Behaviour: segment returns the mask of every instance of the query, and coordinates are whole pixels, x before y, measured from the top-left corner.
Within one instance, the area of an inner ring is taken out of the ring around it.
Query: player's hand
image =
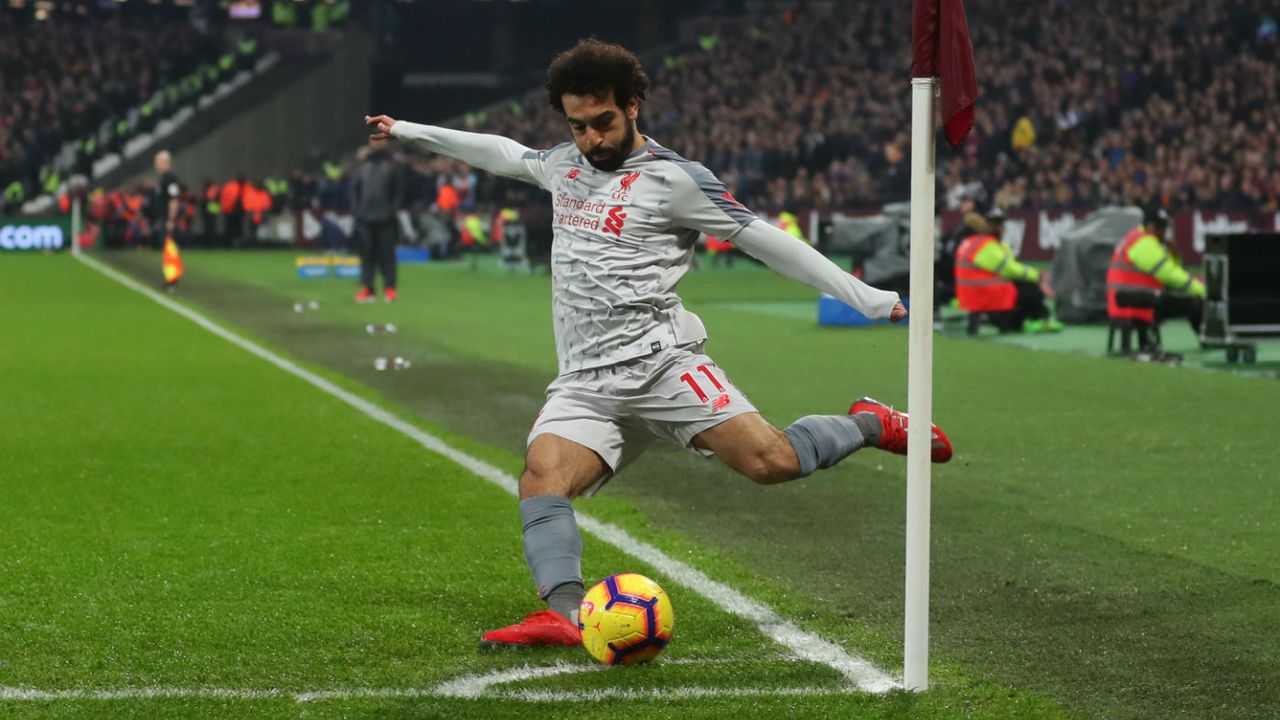
[[[377,116],[365,116],[365,124],[374,129],[369,138],[376,140],[385,140],[391,137],[390,133],[392,128],[396,123],[396,120],[385,115],[379,115]]]
[[[895,324],[907,317],[908,312],[904,305],[899,301],[892,309],[889,318],[890,322]]]

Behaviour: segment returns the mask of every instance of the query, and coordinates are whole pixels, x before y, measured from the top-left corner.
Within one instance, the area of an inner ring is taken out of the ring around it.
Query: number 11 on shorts
[[[697,382],[691,373],[685,373],[678,378],[689,385],[703,403],[708,402],[710,398]],[[696,366],[696,370],[704,374],[719,393],[724,393],[724,388],[705,365]]]

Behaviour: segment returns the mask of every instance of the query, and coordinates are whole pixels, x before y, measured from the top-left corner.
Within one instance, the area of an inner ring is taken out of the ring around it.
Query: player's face
[[[576,145],[590,164],[598,169],[611,172],[619,169],[636,145],[636,119],[638,115],[639,101],[633,99],[625,109],[619,107],[611,95],[600,96],[564,94],[561,100]]]

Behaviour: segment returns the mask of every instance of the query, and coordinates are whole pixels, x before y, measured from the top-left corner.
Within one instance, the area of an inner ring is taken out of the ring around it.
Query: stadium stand
[[[975,131],[959,153],[943,154],[941,174],[953,206],[960,191],[980,186],[1004,208],[1158,203],[1169,208],[1280,209],[1280,122],[1271,111],[1280,99],[1275,6],[1259,0],[1110,3],[1062,0],[1011,12],[978,3],[969,9],[982,91]],[[786,208],[866,208],[906,199],[909,103],[904,71],[909,63],[907,43],[891,43],[909,27],[910,3],[876,2],[745,19],[702,22],[702,47],[668,58],[656,71],[643,127],[670,148],[706,162],[746,203],[776,211]],[[535,147],[551,146],[563,137],[562,120],[536,95],[523,101],[518,112],[500,112],[478,129],[507,134]]]
[[[0,12],[0,182],[6,214],[16,212],[26,201],[41,195],[52,195],[69,175],[101,176],[123,156],[142,149],[131,141],[148,135],[186,109],[193,109],[233,76],[252,66],[258,53],[255,40],[236,41],[218,32],[202,32],[190,23],[176,22],[159,17],[86,18],[64,12],[43,22],[15,12]]]
[[[1265,0],[1140,1],[1119,6],[1094,0],[1059,0],[1046,6],[1005,13],[978,4],[968,10],[980,67],[984,68],[975,130],[959,150],[940,148],[941,210],[955,209],[967,195],[1007,209],[1078,210],[1117,204],[1262,213],[1280,210],[1280,122],[1271,110],[1280,100],[1276,12]],[[891,42],[909,27],[909,4],[881,1],[853,5],[813,3],[801,9],[686,21],[686,44],[649,62],[653,85],[641,127],[671,149],[709,165],[747,205],[769,212],[874,210],[908,196],[907,44]],[[477,211],[488,216],[510,200],[512,185],[448,160],[412,158],[411,207],[434,210],[447,221]],[[565,139],[563,120],[548,107],[540,89],[467,115],[453,125],[510,136],[532,147],[549,147]],[[346,159],[280,173],[293,178],[287,201],[274,206],[344,212]]]

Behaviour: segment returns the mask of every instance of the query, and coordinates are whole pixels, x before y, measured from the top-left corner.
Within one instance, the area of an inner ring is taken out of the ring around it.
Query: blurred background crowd
[[[960,149],[939,148],[940,209],[956,209],[967,201],[1008,209],[1085,209],[1114,204],[1257,212],[1280,211],[1280,80],[1277,26],[1280,9],[1270,0],[1135,0],[1121,4],[1092,0],[1040,0],[1011,8],[973,2],[968,9],[982,88],[975,130]],[[194,108],[221,82],[291,34],[329,32],[336,20],[370,35],[381,57],[402,58],[398,65],[374,65],[371,100],[380,112],[509,136],[531,147],[549,147],[568,137],[564,120],[548,107],[537,80],[552,51],[573,42],[573,25],[524,38],[521,12],[549,14],[549,24],[576,11],[572,0],[500,5],[484,12],[512,14],[494,37],[467,37],[465,20],[481,3],[445,3],[242,3],[249,21],[239,22],[211,2],[109,13],[96,8],[37,16],[20,1],[0,11],[0,177],[5,213],[13,215],[41,196],[65,196],[70,175],[86,175],[90,206],[115,244],[150,235],[143,209],[153,195],[145,165],[130,174],[95,172],[96,163],[187,105]],[[621,39],[644,57],[653,86],[641,118],[641,131],[717,173],[744,203],[765,213],[872,210],[907,198],[909,181],[909,3],[881,0],[865,2],[710,2],[691,10],[664,0],[649,7],[625,2],[614,8]],[[295,240],[340,243],[352,169],[358,160],[359,140],[317,148],[293,164],[212,175],[206,168],[176,166],[185,198],[184,233],[217,244],[256,238],[274,213],[311,211],[311,223],[294,224]],[[410,234],[468,235],[467,215],[488,217],[532,199],[526,191],[447,159],[402,155],[405,209],[411,211]],[[437,82],[425,44],[439,45],[444,64],[474,63],[477,74],[495,77],[483,106],[406,99],[408,88]],[[431,20],[452,23],[462,41],[431,33]],[[350,115],[354,131],[365,108],[332,109]],[[486,53],[467,53],[464,40]]]

